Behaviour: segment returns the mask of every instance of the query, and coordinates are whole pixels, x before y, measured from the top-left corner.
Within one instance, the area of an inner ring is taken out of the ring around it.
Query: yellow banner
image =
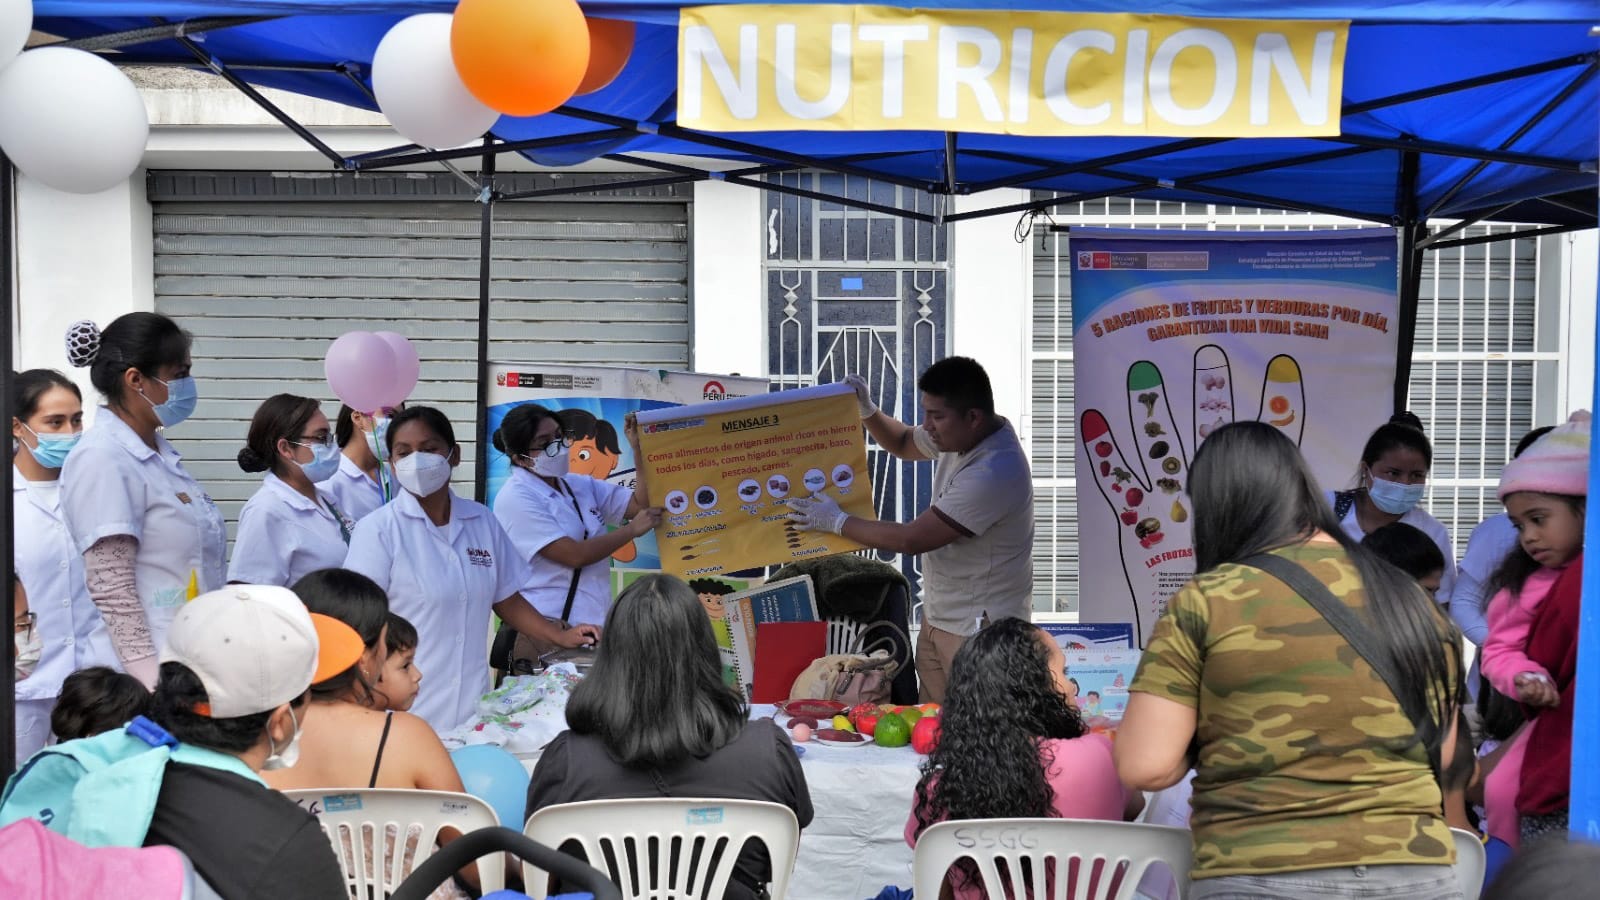
[[[879,6],[732,4],[683,8],[680,13],[678,124],[709,131],[853,130],[920,130],[1049,136],[1109,135],[1199,137],[1325,136],[1338,134],[1348,21],[1207,19],[1163,15],[909,9]]]
[[[855,517],[876,518],[866,465],[865,440],[854,393],[847,385],[831,385],[639,413],[641,449],[652,502],[666,510],[656,533],[663,571],[687,578],[786,563],[861,549],[856,542],[824,532],[797,532],[789,525],[787,500],[825,492]]]

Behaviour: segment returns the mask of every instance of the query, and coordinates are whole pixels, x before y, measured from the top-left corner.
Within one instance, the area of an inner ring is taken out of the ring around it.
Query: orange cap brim
[[[311,613],[310,617],[318,637],[319,645],[317,664],[312,680],[313,684],[320,683],[347,670],[358,662],[366,648],[358,633],[344,622],[323,614]]]

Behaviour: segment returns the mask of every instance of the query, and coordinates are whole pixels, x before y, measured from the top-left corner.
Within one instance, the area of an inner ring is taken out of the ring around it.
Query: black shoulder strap
[[[376,755],[373,768],[369,782],[369,789],[376,788],[376,784],[382,759],[392,723],[393,710],[386,712],[386,718]]]
[[[1403,682],[1388,656],[1379,647],[1374,633],[1355,611],[1337,599],[1327,587],[1298,563],[1270,553],[1263,553],[1241,560],[1242,564],[1262,570],[1286,584],[1315,609],[1367,663],[1384,682],[1405,712],[1401,689]],[[1414,742],[1423,741],[1423,732],[1429,723],[1419,721],[1408,713],[1414,725]],[[1430,765],[1438,777],[1440,764],[1431,752]]]
[[[582,570],[575,567],[572,572],[570,583],[561,614],[560,621],[563,627],[570,624],[570,618],[575,600],[575,596]],[[556,481],[561,493],[565,494],[571,502],[584,534],[584,540],[588,538],[587,527],[584,523],[583,514],[574,494],[564,479],[558,477]]]

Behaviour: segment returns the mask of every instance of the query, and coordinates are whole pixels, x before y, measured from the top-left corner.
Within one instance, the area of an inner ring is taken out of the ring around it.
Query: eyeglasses
[[[542,454],[553,458],[558,456],[562,450],[570,448],[573,442],[571,435],[563,435],[558,438],[553,438],[541,445],[536,445],[531,448],[532,452],[529,456],[536,456]]]
[[[15,633],[24,640],[31,639],[36,623],[36,614],[32,611],[28,611],[15,618],[14,625]]]
[[[330,450],[336,449],[337,445],[334,436],[330,435],[302,435],[298,441],[290,442],[302,446],[313,449],[320,446]]]

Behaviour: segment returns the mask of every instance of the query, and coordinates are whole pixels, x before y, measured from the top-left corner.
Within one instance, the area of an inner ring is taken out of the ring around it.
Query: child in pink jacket
[[[1493,577],[1497,590],[1490,602],[1487,615],[1489,633],[1482,649],[1481,670],[1496,690],[1531,707],[1555,706],[1559,699],[1549,672],[1528,657],[1526,646],[1532,622],[1561,571],[1582,553],[1590,434],[1590,413],[1581,410],[1505,466],[1497,492],[1518,532],[1519,542]],[[1515,849],[1521,836],[1538,833],[1539,822],[1518,822],[1515,804],[1527,733],[1525,728],[1516,735],[1511,749],[1489,775],[1485,785],[1486,831]]]

